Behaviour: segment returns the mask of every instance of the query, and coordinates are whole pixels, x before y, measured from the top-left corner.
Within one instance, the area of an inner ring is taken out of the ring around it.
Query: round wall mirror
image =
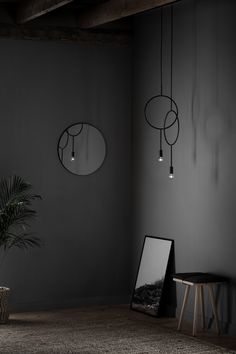
[[[95,127],[90,124],[86,123],[76,123],[66,128],[60,136],[57,149],[58,153],[59,159],[63,166],[70,172],[77,175],[87,175],[91,174],[97,170],[101,167],[104,161],[106,154],[106,144],[103,136],[101,132]]]

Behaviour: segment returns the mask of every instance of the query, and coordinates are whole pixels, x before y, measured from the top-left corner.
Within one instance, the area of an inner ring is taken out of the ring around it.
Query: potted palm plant
[[[42,198],[40,196],[32,193],[32,185],[25,181],[20,176],[13,176],[9,178],[3,178],[0,182],[0,249],[1,253],[6,253],[14,247],[21,249],[27,249],[34,246],[40,246],[40,239],[32,234],[30,231],[30,221],[36,217],[37,212],[31,208],[33,200],[40,199]],[[0,323],[6,323],[9,315],[7,303],[10,289],[6,287],[0,287]]]

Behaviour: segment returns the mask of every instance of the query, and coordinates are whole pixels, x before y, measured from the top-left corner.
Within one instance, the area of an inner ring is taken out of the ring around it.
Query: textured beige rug
[[[121,306],[122,307],[108,307],[86,308],[81,309],[19,314],[11,315],[9,324],[0,326],[0,354],[25,354],[29,353],[52,354],[90,354],[99,353],[103,354],[107,353],[116,354],[147,354],[158,353],[167,354],[182,353],[191,354],[236,353],[236,352],[223,349],[214,345],[205,343],[197,339],[186,336],[158,325],[156,319],[142,314],[137,313]]]

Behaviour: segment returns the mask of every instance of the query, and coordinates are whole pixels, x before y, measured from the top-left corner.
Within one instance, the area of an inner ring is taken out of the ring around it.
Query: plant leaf
[[[40,245],[39,239],[25,230],[30,228],[30,222],[37,216],[37,212],[31,208],[33,200],[41,199],[41,195],[33,194],[31,193],[32,185],[24,181],[20,176],[13,176],[8,179],[5,178],[0,181],[0,246],[6,250],[13,247],[26,248]]]

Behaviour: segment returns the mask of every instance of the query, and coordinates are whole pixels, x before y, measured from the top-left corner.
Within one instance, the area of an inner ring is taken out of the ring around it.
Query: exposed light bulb
[[[158,161],[161,162],[163,161],[163,151],[161,148],[159,151],[159,156]]]
[[[74,161],[75,159],[75,154],[72,150],[71,159],[71,161]]]
[[[169,178],[172,179],[174,178],[174,173],[173,166],[170,166]]]

